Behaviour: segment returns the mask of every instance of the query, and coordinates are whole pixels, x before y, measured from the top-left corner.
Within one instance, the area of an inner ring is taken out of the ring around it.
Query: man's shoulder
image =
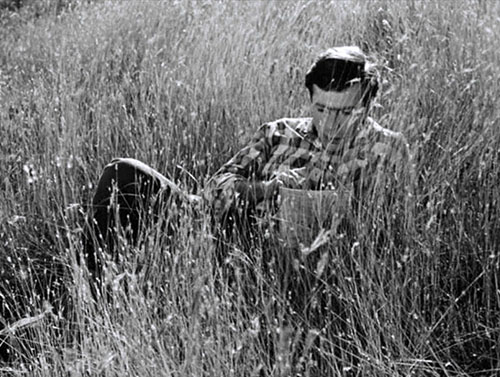
[[[397,154],[401,154],[408,157],[408,150],[409,150],[407,141],[404,135],[400,132],[394,131],[384,127],[370,117],[368,117],[366,121],[367,126],[364,131],[364,134],[360,137],[371,145],[371,151],[377,155],[382,155],[387,156]]]
[[[369,127],[368,126],[369,131],[378,136],[382,138],[384,138],[388,140],[398,140],[402,141],[406,139],[405,138],[404,135],[400,132],[394,131],[389,129],[382,126],[372,118],[368,117],[366,121]]]
[[[368,128],[368,132],[372,134],[373,136],[372,140],[383,142],[399,148],[408,149],[408,143],[406,138],[403,133],[386,128],[380,125],[380,124],[370,117],[368,117],[367,120]]]

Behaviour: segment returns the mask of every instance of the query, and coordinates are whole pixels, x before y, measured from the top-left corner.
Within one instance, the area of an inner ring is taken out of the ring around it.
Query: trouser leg
[[[84,253],[89,271],[96,277],[100,276],[101,264],[100,253],[104,251],[116,258],[115,242],[118,232],[123,232],[127,241],[134,245],[137,241],[142,227],[151,220],[150,216],[168,216],[168,213],[157,213],[161,203],[168,202],[175,193],[175,185],[169,179],[145,164],[135,159],[123,158],[114,160],[105,167],[99,181],[94,195],[84,238]]]

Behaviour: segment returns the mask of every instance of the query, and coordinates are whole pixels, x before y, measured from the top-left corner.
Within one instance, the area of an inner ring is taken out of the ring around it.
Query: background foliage
[[[499,201],[499,166],[500,20],[498,1],[337,1],[333,2],[235,1],[112,1],[2,2],[0,22],[0,259],[2,322],[9,331],[6,341],[22,352],[2,369],[16,375],[28,371],[34,375],[128,374],[203,375],[256,375],[266,370],[275,375],[289,375],[302,343],[321,353],[339,344],[347,344],[331,369],[339,375],[362,373],[381,376],[408,375],[495,375],[500,369]],[[286,282],[281,251],[256,242],[251,258],[233,245],[232,259],[237,271],[231,284],[214,272],[214,250],[206,231],[207,219],[184,218],[173,247],[155,239],[128,253],[110,274],[113,302],[90,301],[85,270],[78,266],[77,255],[86,207],[103,166],[115,156],[135,157],[172,176],[188,190],[198,192],[209,176],[243,144],[259,124],[283,116],[306,116],[308,99],[302,80],[316,53],[332,45],[358,44],[379,62],[383,83],[374,115],[383,126],[403,132],[409,141],[417,178],[411,225],[402,236],[396,229],[382,229],[394,241],[380,251],[369,236],[359,235],[357,252],[331,260],[335,294],[349,303],[349,318],[363,329],[351,328],[348,334],[326,333],[306,320],[312,309],[298,322],[286,294],[296,283]],[[314,373],[305,350],[300,373]],[[356,353],[360,361],[352,368],[348,353]],[[270,360],[266,347],[272,347],[276,359]],[[137,272],[138,263],[150,266]],[[262,343],[262,332],[272,340]],[[248,287],[255,287],[249,300]]]

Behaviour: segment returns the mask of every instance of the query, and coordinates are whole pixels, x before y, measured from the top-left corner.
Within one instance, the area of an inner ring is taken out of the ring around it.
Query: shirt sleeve
[[[409,144],[406,138],[401,134],[395,154],[396,160],[394,163],[394,178],[396,185],[395,189],[398,191],[395,193],[399,214],[403,220],[405,218],[406,225],[409,226],[409,222],[414,220],[414,206],[415,172],[413,160],[411,156]]]
[[[376,203],[376,208],[382,209],[385,215],[402,222],[412,221],[413,217],[413,209],[414,171],[408,142],[404,136],[400,133],[394,133],[384,138],[384,142],[379,142],[375,143],[372,149],[373,154],[378,161],[374,174],[374,181],[371,185],[371,195],[369,196],[372,203]]]
[[[256,190],[256,186],[252,186],[252,184],[263,179],[262,174],[262,170],[266,162],[269,160],[272,146],[273,125],[269,124],[263,124],[253,136],[250,142],[246,147],[242,149],[217,171],[209,182],[207,193],[206,197],[211,205],[216,218],[221,218],[237,202],[248,205],[248,202],[251,197],[255,198],[260,195],[256,192],[250,192]],[[247,207],[243,204],[240,208]]]

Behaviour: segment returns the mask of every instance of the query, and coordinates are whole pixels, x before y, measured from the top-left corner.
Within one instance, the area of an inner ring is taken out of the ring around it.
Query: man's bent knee
[[[173,183],[166,177],[147,165],[135,159],[127,158],[117,158],[105,166],[100,178],[93,198],[89,221],[85,236],[85,253],[89,270],[94,273],[100,269],[100,263],[96,247],[101,247],[109,253],[114,255],[116,230],[120,228],[129,230],[127,238],[134,244],[138,239],[139,231],[143,225],[159,216],[161,211],[159,204],[161,197],[161,203],[169,200],[171,196]],[[149,209],[153,209],[152,213]]]

